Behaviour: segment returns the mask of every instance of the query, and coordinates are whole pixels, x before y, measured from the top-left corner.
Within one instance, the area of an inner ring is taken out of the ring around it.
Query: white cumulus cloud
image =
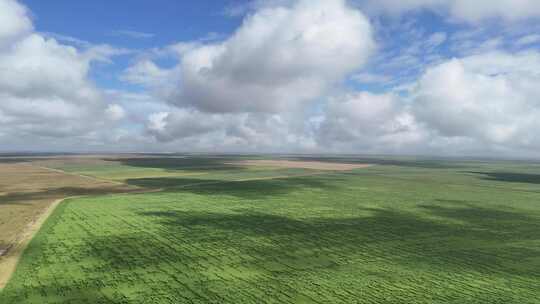
[[[540,138],[534,130],[540,128],[540,98],[540,72],[540,52],[529,52],[514,54],[499,52],[483,54],[450,60],[427,70],[418,82],[414,93],[413,112],[416,118],[443,137],[464,137],[474,139],[479,147],[486,144],[520,148],[540,148]]]
[[[28,32],[32,30],[33,26],[25,7],[20,5],[14,0],[2,0],[0,3],[0,47],[8,40]]]
[[[260,9],[245,19],[242,25],[231,37],[220,43],[202,45],[185,49],[179,65],[180,79],[175,91],[171,92],[168,101],[180,107],[191,107],[207,112],[267,112],[274,113],[287,110],[304,104],[318,97],[331,85],[342,80],[346,75],[362,65],[374,49],[375,45],[369,20],[359,11],[348,6],[344,0],[312,1],[302,0],[291,6],[279,6]],[[149,62],[138,64],[127,71],[125,78],[134,82],[149,82],[148,77],[152,75],[159,78],[165,72],[156,70]]]
[[[338,151],[368,151],[373,152],[407,150],[413,149],[424,138],[424,131],[419,128],[414,118],[410,113],[408,108],[401,98],[393,94],[375,94],[367,92],[354,92],[331,100],[327,105],[316,133],[318,142],[323,146]]]
[[[0,0],[0,128],[5,129],[3,142],[7,145],[11,142],[44,143],[51,142],[46,138],[62,138],[73,143],[78,138],[86,136],[103,128],[110,122],[107,116],[117,119],[122,114],[118,106],[108,107],[102,93],[88,78],[91,61],[104,58],[104,46],[89,49],[85,52],[61,43],[54,39],[35,32],[26,8],[17,2],[10,0]]]

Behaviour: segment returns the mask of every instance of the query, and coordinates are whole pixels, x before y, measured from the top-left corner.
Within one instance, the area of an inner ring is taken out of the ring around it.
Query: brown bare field
[[[243,161],[228,163],[229,164],[247,166],[264,166],[269,167],[292,168],[298,168],[319,170],[342,171],[365,168],[371,166],[370,164],[361,164],[339,163],[328,162],[312,161],[301,161],[279,160],[245,160]]]
[[[130,191],[134,191],[136,188],[116,183],[94,179],[74,174],[67,174],[61,171],[42,167],[32,163],[15,163],[11,162],[5,163],[0,162],[0,288],[16,264],[17,257],[24,248],[23,244],[27,241],[39,227],[41,223],[52,210],[55,202],[58,203],[66,197],[96,194],[118,193]]]

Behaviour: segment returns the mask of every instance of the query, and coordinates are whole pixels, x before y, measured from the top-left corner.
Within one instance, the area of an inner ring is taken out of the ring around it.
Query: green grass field
[[[55,211],[28,247],[14,276],[0,296],[0,303],[311,303],[540,303],[540,164],[520,162],[420,161],[405,159],[355,159],[351,161],[376,163],[373,167],[343,172],[322,172],[303,169],[245,168],[222,164],[223,159],[201,158],[180,159],[132,159],[100,166],[81,167],[69,166],[62,169],[149,188],[164,188],[159,193],[96,196],[68,200]]]

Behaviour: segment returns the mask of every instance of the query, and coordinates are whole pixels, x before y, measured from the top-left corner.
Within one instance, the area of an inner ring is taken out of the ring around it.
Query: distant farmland
[[[540,303],[540,164],[532,163],[415,160],[408,159],[302,158],[303,162],[316,160],[328,163],[373,164],[342,171],[326,168],[272,166],[271,162],[258,167],[238,157],[134,158],[115,158],[90,160],[41,160],[38,164],[73,173],[105,179],[160,192],[130,194],[94,195],[67,200],[58,207],[29,245],[12,279],[0,294],[0,303],[356,303]]]

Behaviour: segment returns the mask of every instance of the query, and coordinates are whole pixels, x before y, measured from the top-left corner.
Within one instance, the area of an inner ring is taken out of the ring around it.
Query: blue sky
[[[252,12],[247,8],[254,1],[176,1],[168,0],[148,1],[142,0],[130,1],[128,9],[125,3],[117,1],[58,1],[47,2],[32,0],[23,0],[22,2],[31,10],[36,30],[49,34],[57,34],[63,36],[82,40],[94,44],[106,44],[139,52],[184,41],[193,41],[203,39],[221,39],[230,35],[241,25],[244,15]],[[376,15],[372,17],[378,25],[380,46],[388,53],[398,55],[417,38],[410,33],[401,31],[404,23],[414,22],[414,30],[424,31],[424,37],[431,33],[443,32],[449,35],[453,32],[465,29],[470,25],[458,24],[447,22],[437,13],[427,10],[409,12],[398,18],[394,16]],[[116,76],[126,69],[137,54],[135,53],[125,56],[119,56],[109,65],[98,65],[93,72],[94,80],[102,86],[110,88],[126,88],[126,84],[119,82]],[[437,50],[440,56],[450,57],[454,54],[444,45]],[[405,71],[398,69],[387,71],[396,75],[415,73],[415,68]],[[370,89],[378,92],[387,85],[369,83]],[[172,63],[166,59],[161,58],[160,63],[165,66]],[[375,60],[370,70],[378,71]],[[65,39],[64,43],[78,45]]]
[[[56,33],[60,33],[95,43],[108,43],[130,48],[150,48],[159,45],[166,45],[182,40],[195,40],[210,32],[216,31],[228,33],[235,29],[241,20],[237,18],[227,18],[223,16],[226,7],[233,5],[231,1],[182,1],[160,0],[151,1],[143,0],[135,0],[127,2],[98,0],[94,1],[48,1],[26,0],[22,2],[27,5],[35,16],[35,24],[38,29]],[[153,38],[144,39],[131,39],[127,36],[111,35],[111,32],[123,30],[154,34]]]
[[[162,0],[108,1],[74,1],[0,0],[0,84],[4,100],[0,105],[0,150],[81,151],[183,151],[416,154],[535,157],[540,145],[540,137],[530,131],[540,126],[540,91],[535,85],[540,79],[540,4],[533,0],[508,1],[424,0],[405,1],[383,0],[323,0],[184,1]]]
[[[63,36],[80,40],[94,44],[108,44],[118,48],[125,48],[135,52],[130,55],[116,57],[112,63],[105,65],[97,65],[93,76],[95,81],[102,86],[109,88],[123,88],[130,87],[118,81],[118,74],[128,67],[137,53],[183,41],[192,41],[210,39],[222,39],[229,36],[241,25],[244,15],[253,12],[247,8],[253,1],[176,1],[168,0],[148,1],[142,0],[130,1],[128,9],[125,3],[117,1],[64,1],[60,0],[47,2],[32,0],[22,0],[32,13],[34,24],[37,30],[49,34],[56,34],[59,40]],[[388,53],[397,56],[418,38],[411,33],[402,31],[403,23],[414,22],[414,30],[423,31],[423,38],[431,33],[443,32],[449,35],[456,31],[467,29],[468,25],[447,22],[438,14],[427,9],[408,13],[400,17],[380,15],[371,16],[379,25],[377,29],[380,46]],[[385,71],[398,76],[410,74],[416,75],[414,68],[408,67],[407,72],[400,69]],[[440,56],[450,57],[455,55],[443,44],[437,51]],[[377,91],[387,87],[386,85],[369,83],[370,90]],[[368,71],[379,72],[375,60]],[[171,64],[170,60],[160,58],[160,63],[164,66]],[[65,39],[64,43],[80,46]],[[355,81],[350,85],[356,85]],[[486,35],[483,39],[491,36]]]
[[[131,54],[117,57],[111,64],[97,66],[93,73],[94,80],[101,86],[109,88],[134,88],[119,81],[117,75],[129,66],[137,52],[173,44],[182,41],[213,39],[219,40],[229,36],[241,25],[244,15],[253,12],[246,8],[254,1],[197,1],[193,2],[165,0],[153,1],[130,1],[128,10],[125,3],[106,1],[57,1],[47,2],[32,0],[21,1],[32,11],[36,30],[82,40],[94,44],[106,44],[135,51]],[[461,23],[446,19],[438,12],[422,9],[407,12],[400,16],[377,14],[370,16],[377,25],[379,46],[384,50],[383,54],[397,57],[420,39],[426,39],[430,34],[443,33],[448,37],[461,31],[471,31],[477,28],[478,24]],[[523,23],[511,24],[490,20],[481,28],[484,32],[474,37],[474,41],[479,44],[495,37],[500,37],[503,31],[520,30],[533,32],[538,26],[537,22],[527,20]],[[418,67],[380,68],[378,61],[374,60],[372,64],[362,69],[370,73],[381,73],[392,74],[400,82],[415,79],[425,65]],[[449,58],[460,55],[445,40],[435,51],[438,56]],[[362,88],[378,93],[388,88],[388,84],[379,82],[375,83],[362,83]],[[418,60],[429,61],[427,50],[420,50]],[[506,37],[504,48],[512,48],[512,37]],[[159,63],[164,66],[171,64],[170,60],[160,58]],[[358,86],[357,81],[351,81],[349,85]],[[403,31],[404,26],[412,26],[408,31]],[[357,1],[356,5],[361,6],[361,2]]]
[[[228,8],[238,4],[234,1],[182,1],[160,0],[153,1],[141,0],[130,1],[127,8],[125,2],[100,0],[94,1],[46,1],[26,0],[22,1],[31,11],[33,16],[36,29],[41,32],[57,34],[72,38],[79,39],[94,44],[107,44],[136,51],[142,51],[175,43],[179,41],[190,41],[200,39],[216,34],[228,34],[234,31],[243,20],[237,17],[230,17],[226,15]],[[128,66],[133,56],[121,56],[108,65],[98,65],[98,71],[94,71],[94,78],[101,86],[110,87],[126,87],[113,76],[119,73]]]

